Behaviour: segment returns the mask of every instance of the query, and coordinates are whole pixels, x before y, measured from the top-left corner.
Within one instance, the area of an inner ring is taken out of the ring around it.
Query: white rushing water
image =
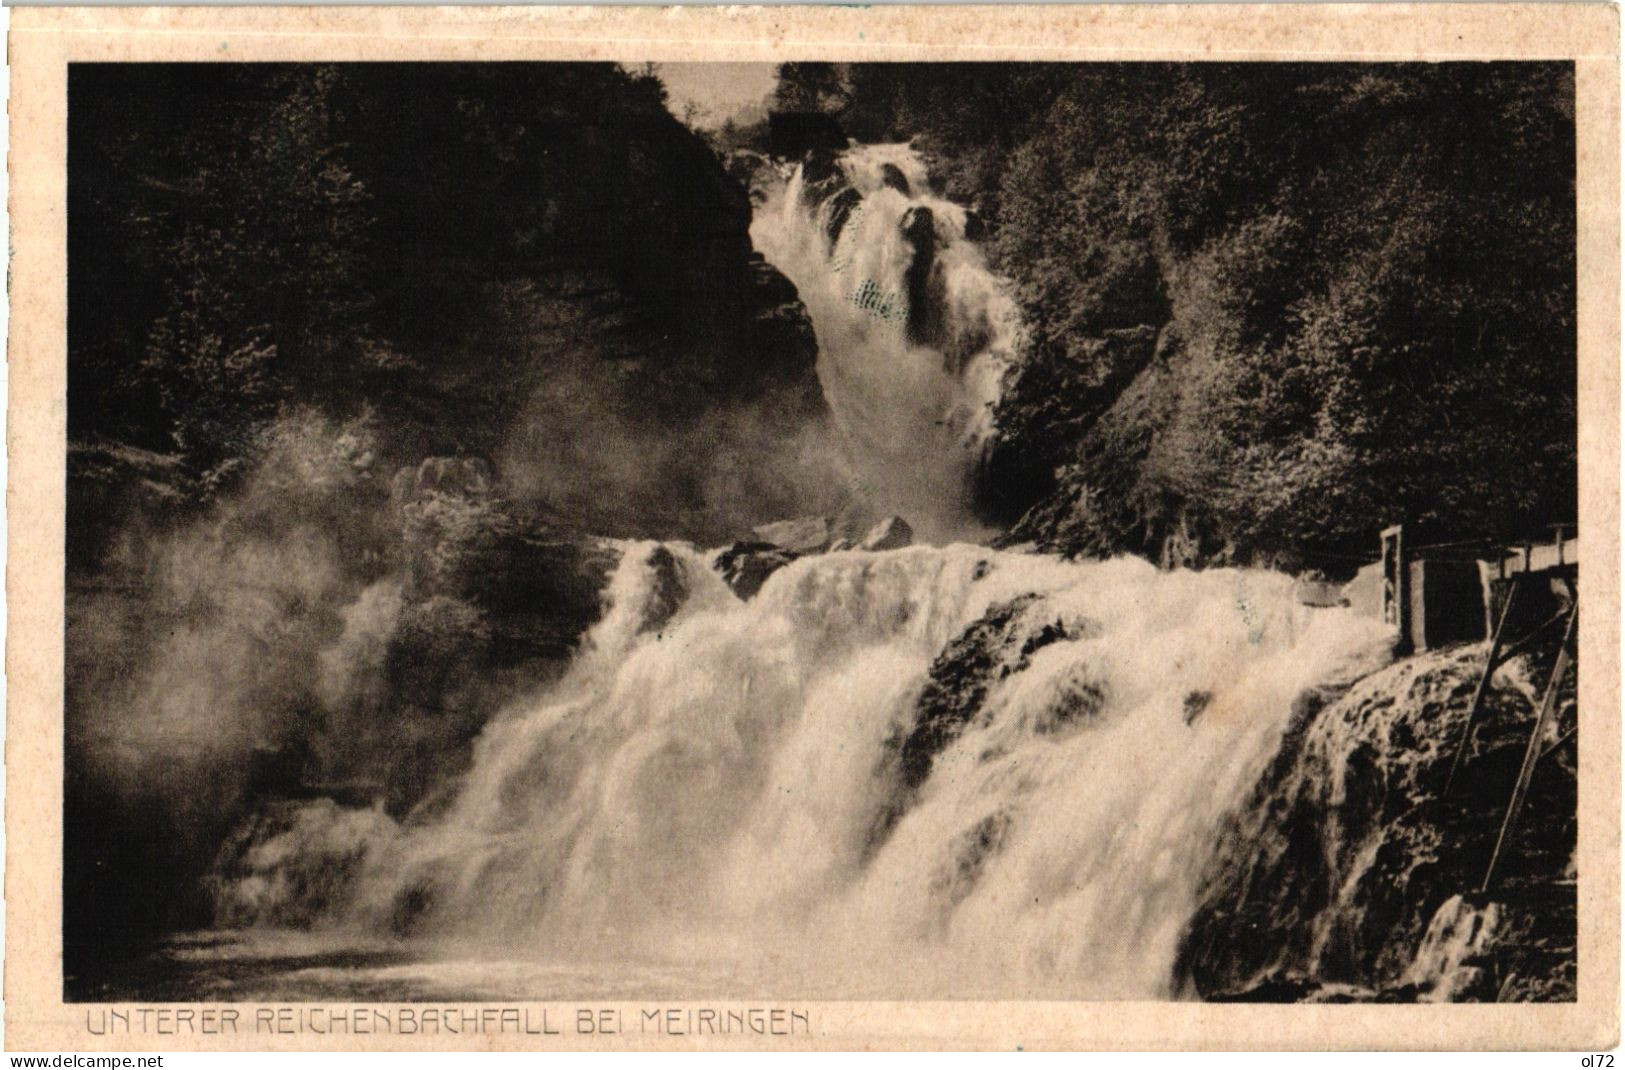
[[[243,832],[218,880],[222,925],[310,926],[354,947],[403,934],[418,952],[375,973],[382,990],[517,995],[663,994],[849,998],[1011,997],[1152,998],[1173,996],[1173,964],[1207,864],[1277,748],[1301,691],[1369,671],[1387,655],[1386,630],[1345,610],[1301,606],[1288,576],[1258,571],[1160,572],[1141,560],[1076,563],[961,544],[803,557],[772,575],[753,600],[737,599],[704,553],[684,544],[628,543],[605,596],[606,609],[561,682],[499,715],[476,741],[469,772],[404,822],[323,801],[283,806]],[[801,168],[769,199],[751,231],[759,249],[795,282],[819,336],[819,376],[870,508],[904,514],[932,542],[974,535],[968,485],[1000,377],[1022,330],[1015,307],[967,234],[964,210],[931,194],[923,165],[905,145],[852,148],[812,191]],[[905,740],[921,738],[922,696],[937,660],[943,689],[969,713],[908,779]],[[979,650],[961,637],[1000,606]],[[330,995],[340,975],[304,979]]]
[[[969,508],[970,482],[1004,369],[1020,344],[1020,311],[966,232],[967,214],[961,206],[932,195],[925,166],[907,145],[856,146],[839,157],[836,183],[851,191],[843,197],[814,195],[800,166],[757,213],[750,232],[756,248],[794,283],[816,330],[819,354],[817,370],[824,394],[861,484],[858,490],[876,510],[905,514],[921,535],[935,542],[980,534]],[[913,223],[917,239],[930,232],[931,264],[918,297],[930,308],[911,308],[909,277],[919,246],[904,233]],[[931,322],[932,343],[909,338],[910,316]],[[844,219],[832,241],[832,214]]]
[[[698,992],[725,976],[758,996],[1167,997],[1177,945],[1226,816],[1244,801],[1277,746],[1300,690],[1374,667],[1388,645],[1382,627],[1342,609],[1311,609],[1296,602],[1289,577],[1259,571],[1160,572],[1135,559],[1077,564],[962,545],[804,558],[774,574],[751,602],[737,600],[698,550],[671,545],[690,595],[668,622],[647,627],[660,587],[649,544],[631,544],[611,584],[607,612],[558,686],[496,719],[477,741],[471,771],[439,813],[403,823],[311,803],[290,828],[263,837],[221,892],[222,916],[240,922],[279,917],[288,897],[311,896],[323,871],[316,927],[354,934],[401,931],[466,957],[530,963],[532,972],[603,960],[699,971]],[[1002,658],[968,727],[937,754],[917,792],[904,791],[895,760],[934,658],[989,608],[1026,595]]]

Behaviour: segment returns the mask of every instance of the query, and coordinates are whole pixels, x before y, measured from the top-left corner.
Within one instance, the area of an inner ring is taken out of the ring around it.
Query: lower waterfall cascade
[[[942,996],[1016,990],[1084,998],[1166,998],[1175,956],[1221,823],[1246,797],[1277,748],[1299,692],[1366,672],[1387,658],[1388,639],[1378,622],[1297,603],[1289,576],[1260,571],[1160,572],[1138,559],[1077,563],[961,545],[805,557],[774,574],[753,601],[739,601],[692,546],[669,544],[688,596],[663,622],[654,543],[626,544],[603,617],[586,638],[569,674],[542,697],[515,705],[477,739],[471,768],[449,797],[403,820],[315,801],[227,846],[218,873],[218,917],[238,925],[297,918],[320,930],[402,934],[521,958],[605,954],[619,947],[659,959],[782,947],[763,985],[775,990],[838,974],[857,987]],[[942,649],[985,616],[1009,619],[996,648],[971,653],[981,670],[977,701],[910,787],[899,766]]]

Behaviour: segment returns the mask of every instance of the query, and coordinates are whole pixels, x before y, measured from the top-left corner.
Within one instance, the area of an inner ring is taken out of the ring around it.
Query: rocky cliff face
[[[1178,970],[1181,983],[1200,997],[1263,1001],[1328,1000],[1569,1000],[1574,999],[1576,771],[1572,738],[1559,742],[1572,721],[1572,708],[1559,718],[1562,729],[1541,744],[1552,751],[1537,767],[1523,814],[1503,851],[1487,893],[1479,890],[1534,720],[1535,684],[1544,685],[1551,658],[1511,663],[1494,681],[1470,752],[1448,798],[1442,792],[1483,659],[1481,646],[1419,655],[1362,680],[1342,696],[1308,696],[1272,767],[1260,783],[1204,881],[1203,902],[1186,935]]]
[[[1008,372],[995,411],[996,433],[987,447],[979,473],[981,496],[991,511],[1013,522],[1009,535],[1010,542],[1030,541],[1044,549],[1071,553],[1106,554],[1125,547],[1124,516],[1102,516],[1103,501],[1090,500],[1110,488],[1109,500],[1118,513],[1133,509],[1133,496],[1123,493],[1133,472],[1108,439],[1113,421],[1102,422],[1102,416],[1130,400],[1129,387],[1151,362],[1158,347],[1159,329],[1150,324],[1084,339],[1051,359],[1027,358]]]

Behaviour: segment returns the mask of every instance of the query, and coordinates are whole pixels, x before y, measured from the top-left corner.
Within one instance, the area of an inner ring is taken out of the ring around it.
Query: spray
[[[1077,564],[962,545],[807,557],[775,573],[752,601],[736,600],[692,546],[669,544],[688,597],[657,629],[644,626],[659,583],[649,545],[629,545],[611,585],[611,605],[570,671],[544,698],[517,706],[486,728],[456,799],[434,819],[398,824],[320,816],[277,823],[278,835],[302,840],[255,849],[251,886],[228,898],[237,914],[253,903],[270,919],[303,913],[269,897],[300,886],[264,869],[341,851],[354,878],[342,893],[324,886],[320,924],[372,935],[402,933],[471,954],[557,967],[561,962],[712,963],[705,985],[727,975],[757,994],[830,996],[1166,998],[1179,938],[1194,908],[1199,878],[1228,821],[1277,749],[1299,691],[1368,670],[1387,653],[1384,630],[1345,611],[1299,606],[1287,577],[1261,572],[1162,573],[1135,559]],[[1018,603],[1008,639],[1020,669],[993,677],[984,697],[913,790],[900,783],[896,751],[916,723],[920,695],[944,647],[994,607]],[[1192,693],[1208,695],[1201,717],[1186,723]]]
[[[1001,376],[1021,344],[1021,317],[1004,281],[991,271],[977,246],[966,235],[968,217],[963,207],[932,195],[925,166],[907,145],[876,145],[852,147],[838,160],[840,192],[830,197],[828,184],[811,181],[803,164],[765,202],[750,230],[753,242],[768,260],[794,282],[818,335],[818,377],[861,491],[874,511],[902,513],[931,542],[984,536],[970,509],[971,480],[990,422]]]

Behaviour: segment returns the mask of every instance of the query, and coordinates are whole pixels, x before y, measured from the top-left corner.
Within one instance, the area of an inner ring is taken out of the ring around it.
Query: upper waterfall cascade
[[[821,174],[812,161],[799,165],[758,210],[750,234],[759,251],[794,283],[814,325],[819,351],[817,370],[824,394],[844,442],[860,496],[875,510],[905,514],[933,542],[980,533],[969,508],[970,482],[990,421],[1002,374],[1018,348],[1022,327],[1020,311],[967,232],[970,217],[963,206],[933,195],[925,165],[907,144],[853,146]]]

